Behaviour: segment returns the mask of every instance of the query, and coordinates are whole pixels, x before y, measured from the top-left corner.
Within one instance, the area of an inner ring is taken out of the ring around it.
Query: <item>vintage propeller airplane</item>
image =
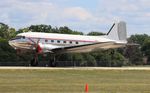
[[[107,49],[114,48],[125,47],[127,43],[126,37],[127,39],[126,27],[126,23],[122,21],[121,22],[115,23],[112,26],[107,35],[99,36],[95,36],[79,35],[61,34],[51,33],[33,32],[19,33],[16,37],[9,40],[9,44],[15,49],[18,50],[28,50],[32,51],[32,50],[36,51],[35,55],[33,60],[31,60],[31,65],[34,66],[38,65],[38,54],[50,52],[48,53],[55,53],[74,52],[89,52],[96,48]]]

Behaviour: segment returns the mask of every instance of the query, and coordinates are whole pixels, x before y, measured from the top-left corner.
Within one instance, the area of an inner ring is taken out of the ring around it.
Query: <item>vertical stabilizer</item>
[[[122,21],[118,23],[114,23],[113,25],[107,34],[109,38],[115,40],[126,41],[127,37],[126,28],[126,23]]]

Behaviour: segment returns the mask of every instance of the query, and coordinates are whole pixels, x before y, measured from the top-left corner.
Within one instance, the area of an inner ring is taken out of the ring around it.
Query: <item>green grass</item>
[[[27,69],[29,70],[0,70],[0,93],[84,93],[85,85],[87,82],[89,86],[89,93],[150,93],[150,71],[137,71],[132,70],[128,71],[129,70],[124,71],[118,70],[31,70]]]

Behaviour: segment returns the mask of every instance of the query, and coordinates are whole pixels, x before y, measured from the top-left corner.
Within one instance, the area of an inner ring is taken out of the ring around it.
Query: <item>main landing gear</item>
[[[35,45],[34,46],[35,48],[34,57],[31,61],[31,63],[30,61],[31,66],[37,66],[38,64],[38,54],[42,53],[42,48],[41,48],[39,43],[40,39],[36,42],[32,41]]]
[[[50,55],[49,64],[50,67],[56,67],[56,65],[55,54],[51,54],[53,55]]]
[[[56,67],[56,63],[55,54],[51,54],[50,57],[48,64],[49,67]],[[38,66],[39,62],[38,58],[38,54],[37,53],[33,56],[35,57],[30,61],[30,65],[33,66]]]
[[[38,55],[36,53],[35,56],[30,62],[31,66],[38,66],[39,61],[38,60]]]

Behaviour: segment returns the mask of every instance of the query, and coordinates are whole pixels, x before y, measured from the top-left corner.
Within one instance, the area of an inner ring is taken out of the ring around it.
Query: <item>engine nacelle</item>
[[[53,49],[59,48],[63,46],[60,46],[49,44],[38,43],[38,48],[37,46],[38,53],[45,52],[49,52]]]

